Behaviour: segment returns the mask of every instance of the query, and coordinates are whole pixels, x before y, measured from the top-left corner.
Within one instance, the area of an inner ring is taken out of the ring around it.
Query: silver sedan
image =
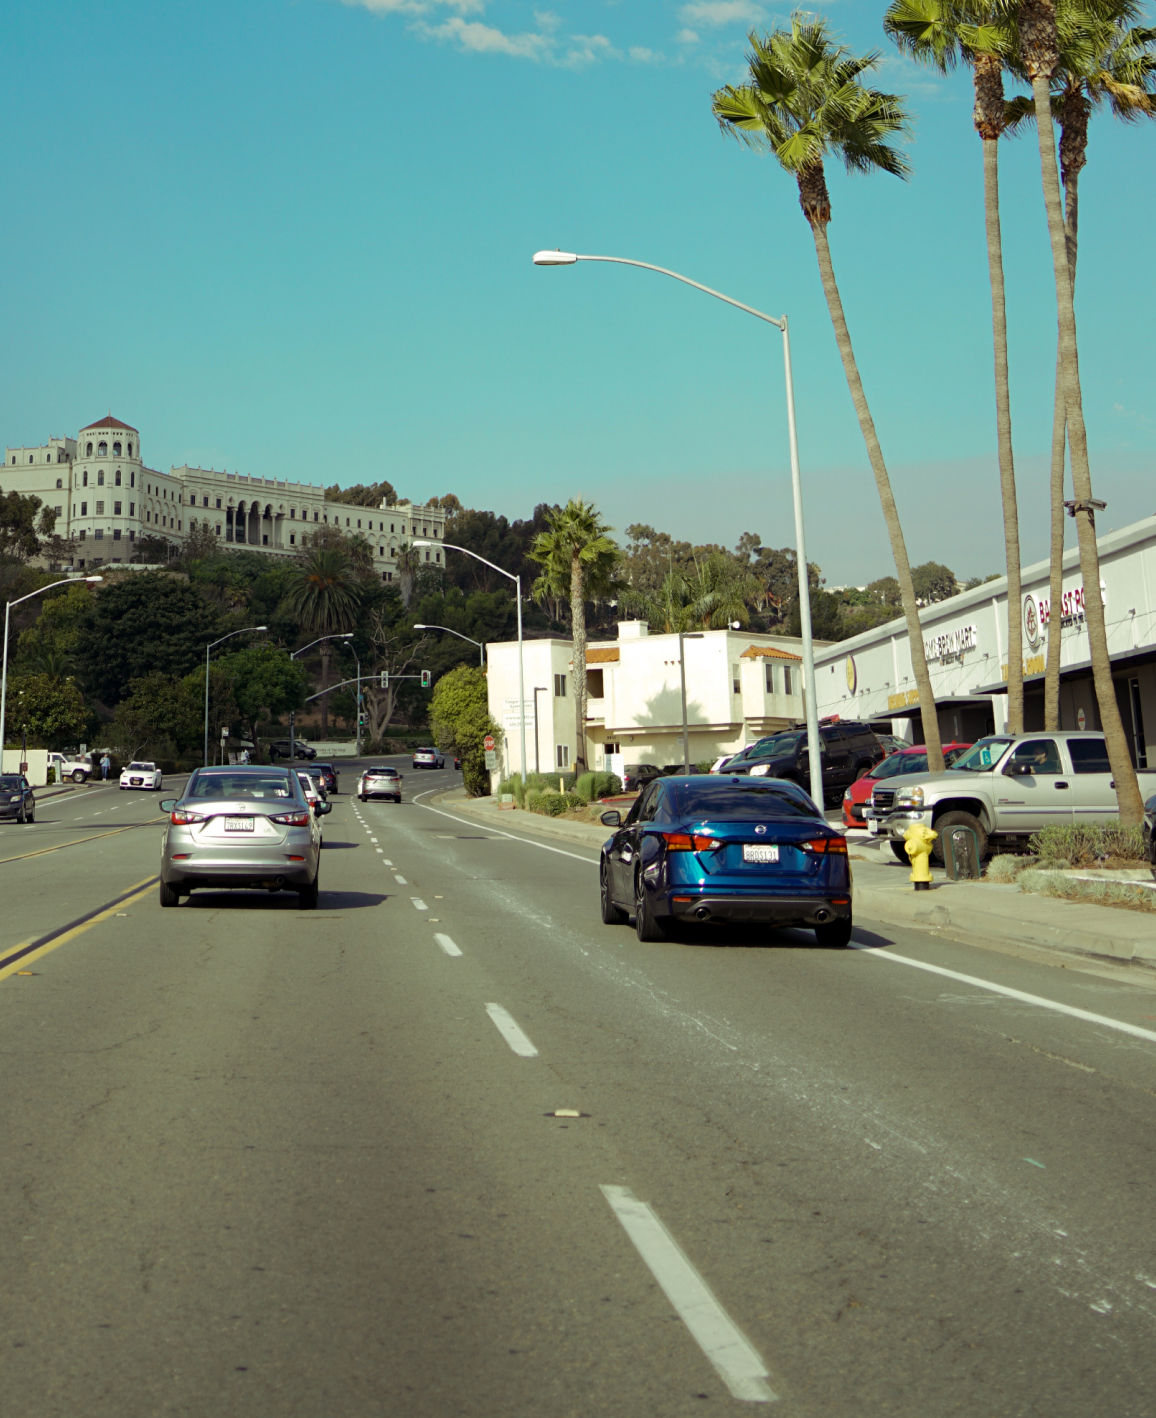
[[[189,779],[182,798],[161,801],[160,808],[170,814],[162,842],[159,893],[161,907],[175,906],[194,889],[240,889],[297,892],[300,909],[314,909],[318,903],[321,836],[319,816],[330,811],[330,804],[320,802],[310,808],[295,771],[257,765],[197,769]]]

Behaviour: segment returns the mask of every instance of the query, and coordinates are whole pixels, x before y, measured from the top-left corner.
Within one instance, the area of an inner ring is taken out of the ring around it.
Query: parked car
[[[601,821],[615,831],[600,853],[601,917],[606,924],[620,923],[633,914],[640,941],[666,940],[680,927],[714,921],[812,927],[821,946],[846,946],[852,930],[851,882],[846,838],[826,823],[807,794],[795,784],[780,779],[701,775],[659,779],[649,785],[634,803],[625,821],[615,809],[602,814]]]
[[[93,771],[91,759],[87,756],[75,756],[51,751],[48,755],[47,767],[55,769],[57,783],[69,780],[78,783],[86,782],[91,778]]]
[[[321,780],[310,771],[298,769],[297,774],[307,798],[312,806],[316,803],[324,803],[327,799],[327,793]]]
[[[913,747],[907,741],[891,734],[878,734],[877,736],[887,755]]]
[[[820,756],[824,798],[839,801],[843,790],[885,757],[883,748],[873,730],[866,724],[849,721],[820,726]],[[807,730],[801,729],[782,732],[759,746],[759,752],[740,765],[729,764],[726,772],[787,779],[809,790],[810,774]]]
[[[367,768],[359,779],[356,792],[360,801],[365,802],[372,798],[388,798],[400,804],[402,779],[399,772],[391,766],[382,765]]]
[[[297,759],[312,760],[316,758],[317,749],[299,739],[295,738],[293,745],[293,756]],[[290,757],[291,749],[289,739],[282,739],[270,743],[269,750],[271,759],[275,760],[278,756],[283,757]]]
[[[732,754],[720,756],[712,765],[710,772],[716,774],[725,770],[729,771],[732,765],[746,765],[762,756],[767,756],[760,753],[764,746],[772,742],[779,735],[767,735],[752,743],[746,745],[741,749]]]
[[[625,764],[623,776],[623,790],[628,793],[637,791],[656,778],[663,776],[663,769],[657,765],[649,764]]]
[[[1103,734],[1087,730],[988,736],[980,740],[943,774],[917,774],[896,783],[884,782],[873,788],[871,809],[897,858],[905,862],[904,832],[918,822],[938,833],[931,852],[936,861],[943,861],[943,836],[953,827],[966,827],[975,833],[981,857],[991,845],[1023,845],[1033,832],[1051,824],[1104,822],[1118,816],[1119,806]],[[1156,770],[1138,770],[1142,797],[1151,797],[1156,790]]]
[[[150,761],[132,761],[121,772],[119,780],[120,790],[141,789],[153,791],[162,789],[162,773],[155,763]]]
[[[454,761],[454,767],[455,771],[460,771],[462,766],[461,756],[455,754]]]
[[[311,766],[310,771],[314,776],[319,776],[326,793],[336,793],[338,789],[339,770],[330,763],[320,763],[314,762]]]
[[[0,819],[9,818],[23,824],[33,823],[35,819],[35,799],[33,791],[26,778],[21,774],[0,774]]]
[[[318,904],[321,837],[319,812],[311,811],[296,773],[289,769],[239,765],[197,769],[190,777],[180,798],[162,800],[159,807],[171,815],[162,843],[159,897],[161,907],[175,907],[195,889],[295,890],[301,909],[314,909]]]
[[[921,746],[907,746],[890,754],[847,788],[843,794],[842,809],[843,824],[848,827],[861,827],[868,824],[866,814],[869,810],[872,791],[878,782],[895,777],[926,772],[928,765],[926,747]],[[942,746],[946,766],[950,767],[972,744],[953,742]]]
[[[435,747],[419,747],[413,752],[412,765],[414,769],[425,768],[444,769],[445,760]]]

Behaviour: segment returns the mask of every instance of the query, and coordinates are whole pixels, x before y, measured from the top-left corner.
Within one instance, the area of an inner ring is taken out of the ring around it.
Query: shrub
[[[701,774],[708,774],[713,766],[715,759],[701,761],[693,765],[694,770]]]
[[[1156,892],[1138,883],[1111,881],[1098,882],[1078,879],[1059,872],[1030,868],[1023,871],[1018,878],[1022,890],[1064,899],[1108,906],[1126,907],[1156,913]]]
[[[1033,867],[1037,864],[1035,859],[1005,853],[993,857],[987,867],[985,878],[994,883],[1010,884],[1016,881],[1022,871],[1029,866]]]
[[[528,789],[525,798],[525,806],[530,811],[553,817],[560,816],[569,809],[583,806],[583,800],[574,792],[559,793],[555,790]]]
[[[1141,827],[1122,827],[1118,820],[1094,824],[1055,824],[1042,829],[1031,837],[1029,844],[1044,868],[1061,866],[1086,867],[1110,858],[1118,858],[1140,863],[1144,861]]]
[[[579,777],[574,786],[574,791],[583,803],[588,803],[601,798],[621,793],[622,785],[617,776],[608,772],[586,772]]]

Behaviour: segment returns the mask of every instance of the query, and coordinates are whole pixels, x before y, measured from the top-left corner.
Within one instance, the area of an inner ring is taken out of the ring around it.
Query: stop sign
[[[495,747],[495,741],[492,735],[486,735],[483,741],[483,746],[485,751],[490,752],[494,751]]]

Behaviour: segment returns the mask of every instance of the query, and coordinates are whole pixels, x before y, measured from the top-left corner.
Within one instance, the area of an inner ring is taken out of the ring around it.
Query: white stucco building
[[[441,508],[403,503],[370,509],[326,500],[323,486],[184,466],[163,473],[144,464],[139,431],[111,415],[80,430],[77,438],[51,438],[43,445],[6,447],[0,489],[35,495],[57,512],[57,533],[76,542],[75,566],[85,568],[132,560],[135,542],[144,536],[159,535],[179,545],[197,526],[206,525],[223,543],[283,556],[295,554],[307,532],[326,523],[363,536],[373,545],[375,567],[386,582],[394,578],[397,548],[414,536],[443,539],[446,514]],[[425,562],[442,565],[443,551],[436,547],[422,551]]]
[[[804,718],[799,639],[719,630],[685,638],[688,736],[691,762],[709,759]],[[619,622],[617,640],[592,640],[587,647],[587,766],[602,770],[608,755],[619,754],[626,763],[682,763],[682,702],[678,634],[651,635],[645,622]],[[577,745],[572,642],[567,639],[527,640],[524,645],[527,771],[568,771],[574,764]],[[518,644],[514,641],[486,645],[490,713],[504,729],[503,774],[520,772],[520,723],[518,709]]]
[[[1006,678],[1009,656],[1006,577],[925,608],[920,616],[942,736],[968,740],[1005,729],[1007,710]],[[1156,725],[1156,523],[1156,516],[1098,537],[1101,585],[1117,699],[1137,767],[1149,766],[1145,729]],[[869,720],[921,742],[922,728],[905,621],[901,620],[815,651],[818,715]],[[1074,547],[1064,555],[1063,601],[1053,614],[1049,602],[1049,563],[1042,561],[1023,568],[1024,628],[1021,653],[1025,679],[1025,727],[1031,730],[1043,728],[1043,680],[1049,635],[1061,635],[1061,728],[1101,728],[1092,680],[1078,551]]]

